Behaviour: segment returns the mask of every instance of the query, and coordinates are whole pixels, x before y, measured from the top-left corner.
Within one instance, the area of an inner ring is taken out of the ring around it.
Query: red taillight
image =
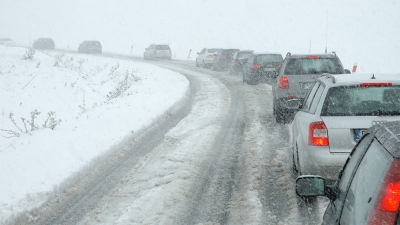
[[[396,215],[399,208],[400,198],[400,160],[394,159],[384,179],[383,180],[381,188],[376,201],[374,207],[369,215],[368,224],[394,224],[396,221]]]
[[[236,65],[239,65],[239,61],[234,61],[235,66]]]
[[[278,68],[281,68],[282,66],[282,64],[280,62],[278,65]]]
[[[392,86],[392,82],[370,82],[366,83],[361,83],[360,86],[363,87],[372,87],[387,86]]]
[[[307,56],[308,59],[316,59],[320,58],[320,56]]]
[[[278,80],[278,86],[283,89],[288,89],[289,87],[289,82],[287,77],[283,76]]]
[[[308,144],[314,146],[329,146],[328,133],[328,131],[324,122],[320,121],[321,122],[314,122],[309,125],[309,131]]]
[[[207,55],[207,58],[213,58],[213,55]]]
[[[261,65],[259,64],[251,64],[250,68],[251,67],[253,69],[257,69],[261,67]]]

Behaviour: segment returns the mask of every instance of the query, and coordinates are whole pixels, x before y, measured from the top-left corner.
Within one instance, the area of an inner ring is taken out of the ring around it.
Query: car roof
[[[333,83],[334,86],[351,85],[359,85],[360,83],[375,82],[390,82],[398,84],[400,84],[400,74],[339,74],[335,75],[327,74],[323,74],[323,76],[319,79],[325,83]]]
[[[336,53],[322,53],[310,54],[312,53],[306,54],[291,54],[290,52],[286,54],[286,57],[295,58],[305,58],[309,56],[318,56],[324,58],[332,58],[337,57]]]
[[[282,57],[281,53],[269,52],[254,52],[255,55],[281,55]]]
[[[378,141],[383,145],[392,156],[396,158],[400,158],[400,121],[391,121],[393,122],[389,122],[378,124],[373,126],[368,129],[367,133],[373,134]]]

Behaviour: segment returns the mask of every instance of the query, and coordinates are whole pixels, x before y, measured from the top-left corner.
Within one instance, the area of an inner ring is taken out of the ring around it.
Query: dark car
[[[14,41],[12,39],[8,38],[0,38],[0,45],[2,45],[8,47],[12,47],[16,45]]]
[[[399,214],[400,192],[400,121],[396,121],[384,123],[378,120],[375,125],[369,128],[365,134],[352,151],[339,175],[338,181],[332,185],[327,185],[325,179],[319,176],[309,175],[298,177],[296,181],[296,193],[300,196],[306,199],[313,198],[317,196],[326,196],[331,200],[325,212],[323,219],[323,224],[400,224]]]
[[[296,54],[292,55],[289,51],[286,56],[282,64],[282,66],[276,79],[272,86],[273,100],[273,111],[277,121],[284,121],[293,115],[297,111],[289,108],[288,103],[294,99],[304,100],[315,83],[317,79],[325,73],[334,74],[343,74],[350,73],[350,71],[344,69],[340,60],[335,52],[320,54]]]
[[[243,66],[243,81],[249,84],[254,84],[262,82],[267,83],[271,83],[275,78],[282,64],[283,58],[281,54],[262,53],[258,53],[250,56],[246,62]]]
[[[97,53],[101,54],[102,52],[102,46],[100,42],[98,41],[84,41],[79,45],[78,50],[78,52],[81,53]]]
[[[213,70],[218,71],[226,70],[228,69],[230,64],[233,60],[233,56],[237,51],[238,53],[239,49],[222,49],[219,51],[214,55],[212,67]]]
[[[53,40],[54,39],[48,38],[40,38],[36,40],[35,40],[32,47],[34,48],[32,49],[53,49],[55,48],[55,44]]]
[[[243,66],[242,63],[243,59],[247,59],[248,58],[252,55],[253,51],[254,50],[244,50],[236,52],[233,56],[233,60],[230,64],[229,70],[230,74],[235,74],[233,75],[242,74],[243,70]]]

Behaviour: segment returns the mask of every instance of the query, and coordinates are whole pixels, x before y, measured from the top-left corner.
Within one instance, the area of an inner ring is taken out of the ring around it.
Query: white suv
[[[299,100],[293,100],[290,104],[294,109],[300,106],[301,110],[297,112],[291,125],[291,144],[293,156],[293,167],[300,175],[315,174],[331,180],[336,179],[340,170],[343,166],[351,150],[370,126],[388,121],[400,120],[400,75],[375,75],[371,74],[359,75],[352,74],[338,75],[333,75],[325,74],[323,77],[319,78],[302,104]]]
[[[145,50],[144,55],[144,59],[147,60],[164,59],[171,60],[172,56],[172,53],[169,45],[167,44],[152,44],[147,48]]]

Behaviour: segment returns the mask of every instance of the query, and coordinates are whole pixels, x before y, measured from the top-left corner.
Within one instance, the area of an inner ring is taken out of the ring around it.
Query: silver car
[[[340,60],[334,51],[333,53],[317,54],[295,54],[287,53],[275,81],[272,86],[273,98],[273,112],[278,123],[287,123],[295,111],[288,108],[286,103],[290,100],[295,99],[304,99],[314,84],[317,78],[321,77],[322,73],[337,74],[341,74],[350,73],[350,71],[344,69]]]
[[[307,174],[319,175],[327,179],[333,180],[337,178],[339,172],[343,166],[351,150],[370,126],[388,121],[400,120],[400,75],[375,75],[371,74],[359,75],[351,74],[353,75],[325,75],[317,80],[306,99],[301,105],[301,110],[296,113],[290,129],[291,144],[293,159],[293,168],[301,175],[309,175]],[[293,108],[299,106],[301,100],[289,100],[288,105]]]
[[[170,46],[167,44],[151,44],[147,49],[146,47],[144,54],[144,58],[145,60],[149,60],[164,59],[171,60],[172,56],[172,52]]]
[[[196,58],[196,66],[198,67],[200,66],[204,68],[209,68],[213,65],[214,59],[214,54],[216,54],[222,49],[216,48],[203,48],[202,51],[201,51],[197,53],[198,55]]]

